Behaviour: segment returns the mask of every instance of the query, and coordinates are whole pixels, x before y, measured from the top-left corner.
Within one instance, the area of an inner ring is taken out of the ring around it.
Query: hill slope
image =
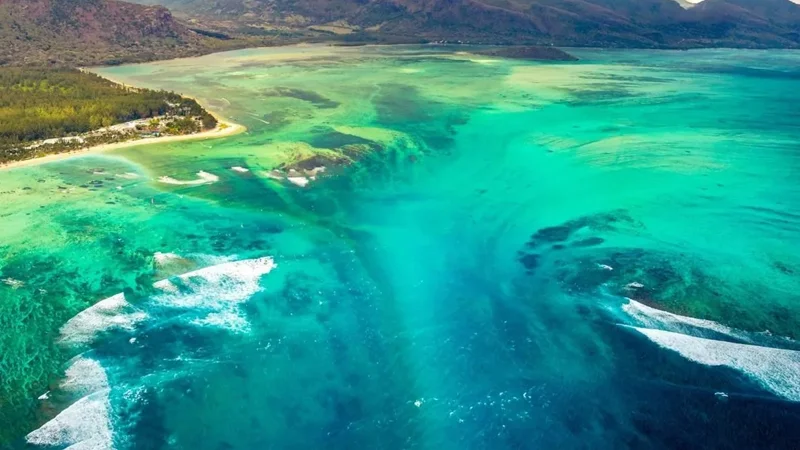
[[[136,61],[193,54],[207,49],[210,45],[209,39],[199,35],[177,22],[166,8],[158,6],[145,6],[113,0],[0,0],[0,64],[13,65],[44,63],[67,65],[84,65],[125,61]]]
[[[454,40],[488,43],[547,44],[589,46],[648,47],[736,46],[743,47],[800,47],[798,31],[800,7],[788,0],[707,0],[687,10],[674,0],[133,0],[142,3],[160,3],[201,21],[226,20],[233,24],[260,27],[265,25],[302,28],[326,26],[335,32],[368,32],[376,34],[405,36],[412,35],[434,40]]]

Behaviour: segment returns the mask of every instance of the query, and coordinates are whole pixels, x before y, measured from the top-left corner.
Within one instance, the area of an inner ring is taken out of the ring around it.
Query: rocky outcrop
[[[176,21],[168,9],[160,6],[146,6],[113,0],[0,0],[0,62],[6,65],[38,64],[61,65],[85,65],[143,60],[192,54],[207,46],[208,38],[195,33]]]

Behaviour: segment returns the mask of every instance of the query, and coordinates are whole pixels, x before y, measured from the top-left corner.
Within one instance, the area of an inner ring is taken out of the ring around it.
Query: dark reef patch
[[[604,243],[605,239],[598,237],[592,237],[573,242],[571,245],[573,247],[591,247],[600,245]]]
[[[263,125],[265,125],[267,129],[273,130],[277,130],[287,125],[292,122],[292,115],[290,111],[286,110],[276,110],[262,115],[261,117]],[[269,138],[268,142],[272,140]]]
[[[356,136],[338,132],[330,128],[324,128],[320,127],[312,130],[313,136],[305,142],[312,146],[318,148],[336,149],[342,147],[353,145],[362,145],[377,146],[375,142]]]
[[[427,122],[433,120],[437,116],[436,112],[444,106],[421,95],[416,87],[399,84],[386,84],[380,86],[380,91],[373,101],[380,123],[388,125],[403,125],[415,122]]]
[[[547,276],[556,281],[564,291],[573,295],[594,295],[604,292],[621,297],[629,297],[653,307],[677,314],[720,322],[747,331],[762,332],[766,330],[781,336],[797,338],[798,321],[793,309],[786,302],[790,300],[775,301],[781,293],[762,281],[756,280],[729,281],[709,272],[710,265],[699,257],[679,253],[638,248],[591,248],[572,249],[576,253],[560,252],[554,255],[543,255],[539,270],[548,269]],[[760,308],[741,308],[742,299],[764,306]]]
[[[530,239],[526,245],[529,248],[535,248],[550,244],[562,243],[569,240],[573,235],[583,229],[590,229],[596,232],[601,232],[614,231],[618,225],[623,224],[631,226],[638,226],[637,222],[632,219],[626,211],[622,210],[617,210],[611,212],[585,216],[565,222],[559,225],[542,228],[531,235]],[[582,247],[595,246],[603,243],[604,239],[597,237],[590,237],[575,242],[571,245],[578,247]]]
[[[791,295],[759,279],[728,280],[716,272],[715,267],[699,255],[691,255],[677,251],[608,246],[607,238],[596,235],[603,233],[634,233],[643,226],[623,210],[586,216],[537,230],[517,254],[517,259],[527,275],[554,281],[562,291],[571,295],[593,297],[603,293],[621,297],[628,297],[653,307],[677,314],[720,322],[739,329],[757,332],[769,331],[778,335],[797,338],[798,323],[796,309],[792,306]],[[774,269],[780,276],[793,274],[792,266],[773,262]],[[742,299],[763,306],[759,308],[742,308]]]
[[[528,254],[522,253],[519,258],[520,263],[525,267],[527,271],[531,272],[537,268],[539,264],[539,260],[540,256],[536,254]]]
[[[292,98],[307,102],[319,108],[326,109],[330,109],[338,107],[339,103],[321,95],[315,92],[301,89],[285,87],[279,87],[263,91],[263,95],[270,97],[281,97]]]
[[[469,119],[469,111],[461,107],[446,104],[428,97],[421,93],[416,87],[407,85],[390,83],[381,85],[378,93],[372,100],[377,116],[377,123],[386,127],[402,131],[419,138],[431,150],[445,150],[452,147],[457,126],[466,124]]]

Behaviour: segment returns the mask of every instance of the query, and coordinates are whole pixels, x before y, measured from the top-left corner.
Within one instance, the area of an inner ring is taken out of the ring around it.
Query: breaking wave
[[[271,257],[254,259],[226,262],[156,282],[153,286],[155,294],[134,306],[126,300],[125,295],[121,293],[100,301],[69,320],[61,329],[61,342],[70,345],[81,345],[92,344],[101,333],[118,330],[133,331],[136,326],[150,319],[152,315],[167,314],[156,307],[192,310],[204,316],[190,322],[196,325],[221,327],[238,332],[249,330],[248,325],[240,310],[240,304],[261,290],[259,279],[277,266]],[[172,260],[174,254],[160,254],[160,259]]]
[[[662,348],[677,352],[683,357],[697,363],[710,366],[723,366],[739,371],[753,379],[766,389],[788,400],[800,402],[800,351],[777,347],[794,341],[761,333],[748,333],[710,320],[698,319],[671,313],[650,307],[628,298],[628,302],[620,308],[629,316],[626,325],[637,331]]]
[[[244,301],[260,290],[259,281],[260,277],[268,273],[277,266],[272,258],[266,257],[256,259],[244,260],[225,263],[191,272],[169,279],[157,282],[152,286],[162,292],[151,299],[157,302],[174,307],[188,308],[197,307],[224,307],[231,303],[238,303]]]
[[[94,393],[82,398],[59,414],[53,419],[26,436],[26,440],[29,444],[56,447],[65,447],[76,449],[109,450],[113,448],[112,432],[109,414],[109,391],[107,390]]]
[[[249,332],[249,324],[239,306],[262,289],[259,279],[277,266],[271,257],[260,258],[226,262],[157,282],[153,286],[155,293],[133,305],[121,293],[103,300],[73,317],[61,328],[61,343],[69,345],[83,345],[93,343],[101,333],[116,330],[131,330],[130,344],[138,342],[135,333],[138,324],[146,324],[149,332],[165,323],[172,325],[176,316],[181,318],[181,322],[193,326],[220,328],[235,332]],[[84,450],[109,450],[114,448],[114,435],[112,425],[113,412],[139,402],[126,393],[120,400],[124,404],[115,404],[112,409],[111,394],[122,388],[133,394],[141,382],[158,384],[160,368],[151,367],[155,372],[139,373],[138,360],[134,354],[122,359],[113,356],[109,361],[111,369],[104,367],[105,363],[85,356],[78,356],[71,360],[55,397],[66,403],[73,402],[51,420],[25,437],[29,445]],[[159,341],[146,348],[151,352],[155,346],[170,345]],[[39,397],[44,402],[51,402],[50,392]],[[169,260],[179,256],[171,254],[161,254],[163,259]],[[116,375],[113,383],[109,381],[108,369]],[[168,368],[169,379],[173,379],[176,372]],[[119,344],[115,343],[100,354],[108,355],[108,350]]]
[[[800,402],[800,352],[797,351],[708,339],[662,330],[642,328],[633,328],[661,347],[671,350],[692,361],[709,366],[725,366],[739,371],[750,376],[767,389],[789,400]]]
[[[65,378],[60,385],[60,389],[75,395],[83,396],[108,389],[109,384],[106,372],[100,363],[93,359],[80,356],[74,358],[65,373]]]
[[[148,317],[146,313],[135,308],[126,300],[124,294],[120,293],[99,302],[70,319],[60,330],[62,343],[71,344],[90,344],[99,333],[115,330],[133,330],[134,326]]]
[[[688,334],[698,334],[702,337],[712,337],[705,334],[717,334],[744,341],[750,342],[751,338],[745,333],[714,321],[694,318],[675,314],[648,306],[629,298],[627,304],[622,305],[622,310],[635,320],[637,325],[647,328],[653,328]]]
[[[65,447],[73,449],[109,450],[113,448],[112,430],[110,417],[109,382],[105,371],[97,360],[77,356],[66,370],[65,378],[58,388],[71,396],[80,396],[81,398],[61,412],[54,418],[26,436],[28,444],[52,447]]]

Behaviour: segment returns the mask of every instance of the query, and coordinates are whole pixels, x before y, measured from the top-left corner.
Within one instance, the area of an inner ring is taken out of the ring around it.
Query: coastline
[[[242,125],[223,119],[219,114],[211,110],[191,96],[180,94],[181,96],[195,100],[217,120],[217,126],[213,129],[186,135],[175,135],[152,138],[145,138],[133,139],[128,141],[97,145],[67,152],[56,153],[30,159],[0,163],[0,171],[6,171],[19,168],[30,167],[63,160],[87,154],[100,153],[143,145],[160,144],[194,140],[214,139],[231,136],[245,132],[247,128]],[[123,85],[119,81],[104,77],[102,77],[116,84]]]

